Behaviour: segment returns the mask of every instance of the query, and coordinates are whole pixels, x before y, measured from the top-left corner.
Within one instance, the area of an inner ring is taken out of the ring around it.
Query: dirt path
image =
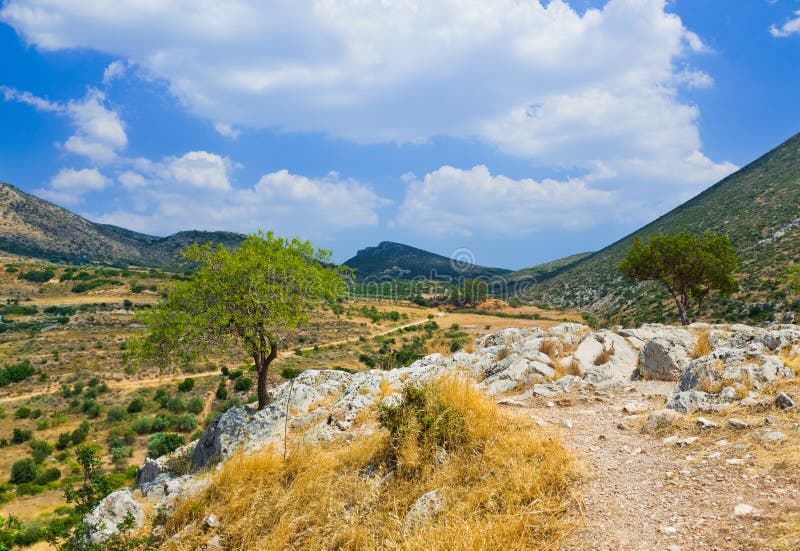
[[[219,375],[221,371],[215,370],[190,374],[184,373],[176,373],[141,379],[126,379],[118,381],[107,381],[108,388],[117,390],[164,384],[189,377],[200,378]],[[51,385],[50,387],[19,395],[0,397],[0,404],[28,399],[38,396],[60,392],[61,388],[57,385]],[[427,323],[429,319],[422,319],[371,334],[367,338],[374,338],[407,328]],[[353,337],[345,339],[319,344],[318,348],[322,348],[357,342],[361,337]],[[296,353],[292,350],[285,350],[280,353],[278,357],[287,357]],[[304,351],[314,350],[313,346],[300,349]],[[445,316],[440,316],[439,319]]]
[[[749,468],[747,461],[727,461],[735,457],[748,457],[745,452],[723,442],[708,444],[695,443],[682,447],[660,437],[643,434],[639,428],[648,414],[629,415],[622,410],[625,403],[641,402],[653,409],[663,408],[663,396],[673,387],[672,383],[651,383],[621,394],[579,395],[555,405],[513,409],[530,415],[546,427],[557,427],[565,443],[574,450],[585,468],[586,475],[581,491],[584,505],[583,522],[567,549],[628,550],[751,549],[763,548],[754,535],[759,523],[800,501],[800,489],[795,481],[777,479]],[[734,508],[740,503],[751,505],[764,514],[734,515]],[[683,438],[691,434],[677,428],[676,437]]]

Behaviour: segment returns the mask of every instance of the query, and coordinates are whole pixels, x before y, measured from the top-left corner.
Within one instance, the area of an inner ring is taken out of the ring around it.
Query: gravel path
[[[536,399],[531,407],[512,408],[540,420],[542,426],[557,427],[566,443],[574,449],[585,468],[585,480],[582,490],[584,505],[583,522],[567,549],[629,550],[764,549],[755,532],[764,534],[763,525],[780,516],[780,511],[800,504],[800,491],[796,480],[780,480],[757,471],[735,456],[747,456],[746,451],[723,443],[697,442],[684,446],[662,441],[664,437],[643,434],[640,428],[647,416],[647,410],[632,415],[622,410],[626,403],[634,402],[645,405],[648,410],[664,408],[664,397],[673,387],[674,383],[645,383],[628,392],[576,395],[549,405]],[[751,505],[756,511],[742,516],[733,513],[738,504]],[[675,436],[682,438],[691,434],[676,428]]]

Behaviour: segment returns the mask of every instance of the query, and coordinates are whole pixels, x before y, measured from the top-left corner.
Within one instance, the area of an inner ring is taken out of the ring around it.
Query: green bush
[[[149,458],[157,458],[172,452],[185,444],[185,438],[177,433],[173,433],[159,432],[151,436],[148,441],[147,446],[148,451],[147,454]]]
[[[153,420],[149,418],[144,417],[136,419],[132,422],[131,427],[136,433],[141,434],[148,434],[152,432],[153,424]]]
[[[302,370],[290,367],[284,367],[280,372],[281,377],[288,380],[294,379],[302,373]]]
[[[61,476],[60,470],[54,467],[45,470],[34,479],[34,484],[42,486],[45,486],[51,482],[58,480]]]
[[[187,404],[187,411],[194,414],[198,414],[202,412],[204,408],[204,404],[203,400],[199,397],[195,396],[190,399]]]
[[[175,421],[174,416],[162,414],[158,414],[153,418],[152,423],[152,432],[163,432],[170,428],[174,425]]]
[[[36,478],[37,470],[36,462],[31,458],[26,458],[13,463],[12,468],[10,482],[14,484],[19,484],[31,482]]]
[[[226,400],[228,396],[227,386],[224,380],[221,380],[215,392],[215,397],[219,400]]]
[[[403,391],[401,404],[395,405],[380,405],[378,418],[381,426],[387,428],[390,434],[390,448],[393,454],[397,454],[408,440],[415,441],[421,450],[434,450],[440,447],[448,451],[464,440],[464,419],[460,412],[441,400],[429,386],[407,385]]]
[[[52,453],[53,447],[48,442],[41,440],[32,440],[29,444],[31,451],[31,455],[36,464],[41,464]]]
[[[137,413],[143,410],[145,405],[145,401],[143,397],[139,396],[134,396],[131,400],[127,407],[127,413]]]
[[[81,410],[88,418],[92,419],[96,418],[100,415],[101,411],[101,407],[100,403],[95,400],[90,398],[90,399],[84,401],[81,406]]]
[[[31,365],[29,359],[17,364],[6,366],[0,370],[0,387],[16,382],[21,382],[34,374],[35,370]]]
[[[36,283],[42,283],[46,282],[50,280],[55,276],[55,272],[51,269],[38,269],[34,270],[30,270],[19,275],[18,278],[29,282]]]
[[[115,422],[122,421],[126,417],[127,411],[124,407],[116,405],[108,408],[107,413],[107,420],[110,422]]]
[[[174,413],[181,413],[186,411],[186,406],[182,399],[178,396],[170,398],[167,402],[167,409]]]
[[[238,392],[245,392],[249,391],[252,387],[253,383],[252,379],[246,377],[242,377],[237,379],[233,389]]]
[[[20,419],[25,419],[30,418],[31,414],[31,409],[25,406],[16,409],[15,412],[15,418]]]
[[[90,425],[88,421],[83,421],[71,434],[70,438],[75,445],[83,443],[87,439],[90,428]]]
[[[20,444],[25,442],[31,440],[32,436],[32,431],[18,428],[14,428],[12,434],[11,444]]]
[[[190,432],[196,428],[199,422],[197,418],[194,414],[187,413],[179,416],[175,420],[175,429],[180,432]]]
[[[55,446],[55,448],[59,450],[64,450],[70,445],[71,441],[70,432],[59,433]]]
[[[194,387],[195,382],[193,378],[186,378],[179,383],[178,388],[179,392],[187,392],[191,391]]]

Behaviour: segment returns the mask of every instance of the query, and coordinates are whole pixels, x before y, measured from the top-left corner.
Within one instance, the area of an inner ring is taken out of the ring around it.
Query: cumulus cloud
[[[238,138],[241,133],[241,131],[235,128],[232,125],[225,123],[218,122],[214,124],[215,130],[221,135],[229,138],[234,139]]]
[[[782,26],[778,27],[772,25],[769,30],[770,34],[774,37],[779,38],[784,38],[794,34],[800,33],[800,9],[794,13],[795,17],[786,21]]]
[[[446,165],[418,179],[412,175],[405,177],[408,184],[406,197],[398,213],[397,224],[415,231],[439,236],[454,235],[469,236],[476,232],[487,232],[494,235],[520,235],[551,227],[578,229],[593,225],[598,221],[597,212],[607,212],[607,207],[615,198],[615,193],[591,188],[581,179],[555,180],[512,179],[501,175],[492,175],[486,166],[479,165],[467,171]]]
[[[271,229],[281,233],[329,240],[333,232],[356,228],[372,227],[378,224],[378,209],[387,203],[368,186],[355,180],[342,178],[335,173],[316,179],[290,173],[285,170],[265,174],[251,187],[235,187],[230,184],[231,172],[236,166],[225,157],[203,151],[191,151],[180,157],[168,157],[159,162],[147,162],[141,159],[134,163],[139,168],[123,172],[117,179],[129,193],[125,208],[92,216],[97,221],[119,225],[147,233],[161,235],[189,229],[224,229],[247,233],[259,228]]]
[[[43,197],[56,202],[71,205],[81,204],[86,193],[105,189],[109,184],[109,179],[96,169],[79,169],[65,168],[58,172],[49,182],[47,187],[36,191]]]
[[[518,2],[514,0],[368,3],[346,0],[313,4],[238,0],[222,9],[215,3],[120,2],[110,11],[101,1],[73,2],[66,0],[9,0],[0,12],[0,18],[13,26],[26,40],[45,50],[88,47],[123,56],[157,77],[167,80],[171,90],[192,112],[215,122],[218,132],[228,136],[236,126],[276,128],[287,131],[319,131],[360,142],[413,142],[439,135],[477,138],[496,143],[496,135],[485,131],[493,122],[532,105],[549,105],[548,98],[581,98],[595,91],[621,96],[619,101],[641,103],[658,93],[660,101],[650,103],[653,115],[675,113],[693,131],[697,124],[680,116],[686,108],[674,93],[677,86],[709,86],[710,78],[685,67],[687,56],[708,50],[699,37],[684,27],[679,17],[666,11],[665,0],[609,0],[602,9],[587,9],[582,15],[563,0]],[[596,134],[593,122],[574,124],[569,133],[585,143]],[[574,148],[574,162],[589,164],[597,160],[597,149]],[[628,141],[645,138],[623,118],[618,125],[629,130]],[[542,155],[536,162],[553,162]],[[603,141],[591,143],[602,151]]]
[[[67,139],[61,146],[67,151],[86,158],[95,163],[105,164],[115,160],[120,152],[127,146],[127,136],[124,125],[118,113],[107,107],[105,93],[91,87],[83,98],[65,103],[51,101],[34,95],[26,91],[21,91],[0,85],[0,91],[6,101],[15,101],[29,105],[39,111],[56,113],[69,118],[75,128],[75,134]]]
[[[113,81],[124,76],[127,70],[127,65],[124,61],[116,60],[108,65],[104,71],[102,82],[106,86],[110,85]]]

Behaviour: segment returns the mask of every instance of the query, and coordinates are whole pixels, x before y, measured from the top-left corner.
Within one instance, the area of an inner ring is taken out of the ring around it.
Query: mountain
[[[228,232],[208,232],[194,231],[180,232],[167,237],[155,237],[111,225],[97,224],[54,204],[24,192],[9,184],[0,183],[0,250],[29,257],[79,264],[93,262],[118,265],[135,265],[166,268],[177,268],[181,266],[177,255],[182,248],[191,243],[217,242],[229,247],[235,247],[244,239],[244,235]]]
[[[524,282],[537,283],[547,280],[568,269],[593,253],[589,252],[583,252],[558,259],[531,267],[518,270],[504,276],[507,281],[512,282]]]
[[[673,308],[664,292],[654,285],[636,286],[622,277],[617,268],[636,236],[670,235],[683,231],[699,234],[709,231],[728,235],[740,256],[739,280],[743,291],[731,297],[718,297],[709,302],[702,313],[704,318],[714,320],[759,322],[777,318],[775,311],[800,311],[800,301],[788,296],[782,280],[789,264],[800,261],[800,133],[763,156],[658,219],[605,248],[574,263],[553,277],[525,290],[525,298],[533,301],[593,310],[619,323],[674,319]]]
[[[368,247],[358,251],[354,257],[343,263],[353,269],[360,280],[367,278],[396,279],[409,279],[420,277],[431,279],[466,278],[501,276],[510,273],[510,270],[485,267],[466,262],[460,263],[453,259],[410,246],[385,240],[375,247]]]

